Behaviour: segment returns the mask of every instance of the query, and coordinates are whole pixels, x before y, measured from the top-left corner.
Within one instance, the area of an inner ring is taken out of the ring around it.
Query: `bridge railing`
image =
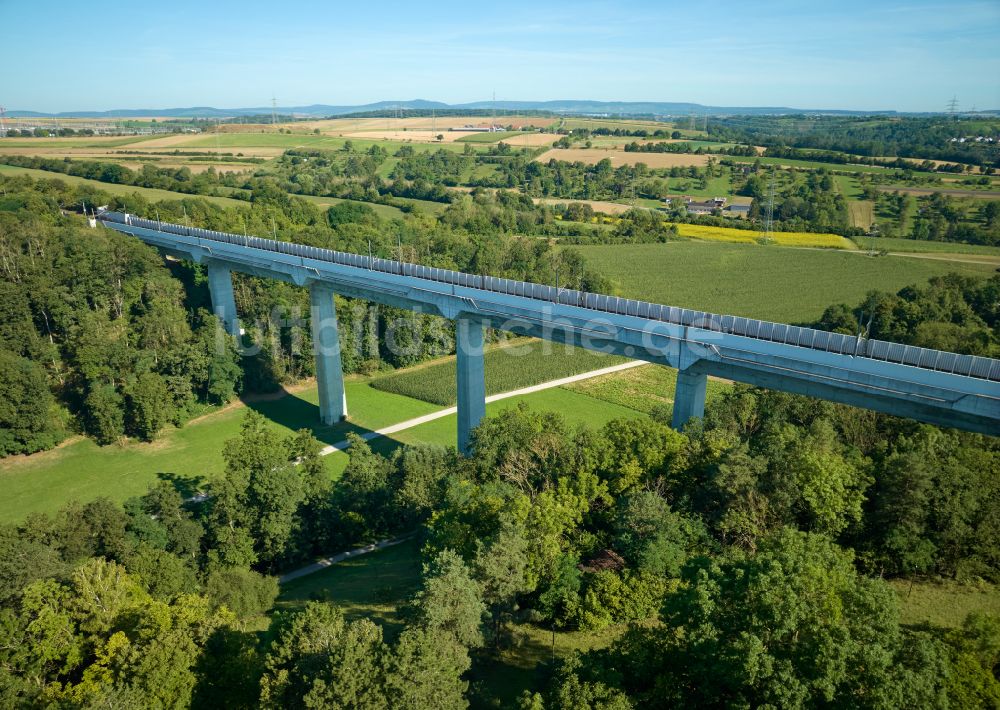
[[[849,355],[1000,382],[1000,360],[977,356],[959,354],[766,321],[694,310],[498,277],[471,274],[433,267],[251,236],[233,234],[146,219],[125,213],[106,211],[97,215],[99,220],[138,227],[176,235],[237,245],[384,273],[400,275],[604,312],[637,317],[827,352]]]

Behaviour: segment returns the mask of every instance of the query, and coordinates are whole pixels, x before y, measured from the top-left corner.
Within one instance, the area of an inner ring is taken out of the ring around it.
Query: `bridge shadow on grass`
[[[320,414],[318,405],[285,390],[283,395],[274,398],[254,400],[243,400],[247,407],[261,414],[269,420],[294,432],[304,428],[325,445],[333,445],[343,442],[351,432],[360,436],[374,431],[354,423],[349,420],[332,425],[323,424],[320,419]],[[369,442],[372,449],[383,454],[390,453],[403,443],[390,437],[380,436]]]

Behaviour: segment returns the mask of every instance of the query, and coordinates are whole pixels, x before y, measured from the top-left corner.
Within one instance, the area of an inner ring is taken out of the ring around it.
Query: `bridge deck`
[[[103,212],[99,219],[205,240],[216,241],[391,274],[402,275],[552,303],[575,306],[604,313],[632,316],[794,346],[906,365],[919,368],[1000,382],[1000,360],[978,356],[966,355],[753,319],[705,312],[503,278],[473,274],[256,237],[232,234],[145,219],[116,212]]]

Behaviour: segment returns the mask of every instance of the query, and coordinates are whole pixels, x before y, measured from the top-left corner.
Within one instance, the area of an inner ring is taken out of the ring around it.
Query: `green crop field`
[[[819,317],[827,306],[837,303],[856,304],[871,290],[897,291],[907,285],[927,282],[930,277],[953,271],[967,275],[986,276],[995,271],[991,264],[970,264],[899,257],[868,257],[858,252],[688,241],[663,244],[601,246],[574,246],[592,266],[616,282],[622,295],[686,308],[793,323],[811,322]]]
[[[232,407],[213,412],[178,429],[167,429],[152,443],[132,442],[122,445],[99,446],[89,439],[79,438],[54,450],[25,457],[13,457],[0,461],[0,483],[5,493],[0,500],[0,523],[18,520],[33,512],[52,512],[73,499],[84,502],[103,495],[120,501],[142,493],[159,478],[197,481],[214,476],[224,470],[221,452],[224,441],[238,434],[243,417],[243,407]],[[379,428],[437,410],[434,405],[374,389],[363,379],[350,379],[346,382],[350,423],[324,427],[318,422],[317,395],[315,386],[272,401],[251,402],[249,406],[265,415],[279,431],[290,433],[301,428],[309,428],[322,441],[328,444],[342,440],[346,432]]]
[[[624,362],[624,358],[610,356],[577,348],[572,348],[547,341],[519,340],[510,346],[490,349],[485,355],[486,389],[488,395],[509,391],[548,381],[610,366]],[[374,388],[445,406],[454,405],[458,396],[453,357],[446,360],[377,378],[371,383]]]
[[[137,193],[147,200],[152,202],[165,200],[202,199],[226,207],[248,206],[247,202],[231,198],[211,196],[194,195],[159,189],[109,183],[48,171],[0,164],[0,175],[27,175],[37,180],[61,180],[67,184],[76,185],[85,185],[118,196],[128,196]]]

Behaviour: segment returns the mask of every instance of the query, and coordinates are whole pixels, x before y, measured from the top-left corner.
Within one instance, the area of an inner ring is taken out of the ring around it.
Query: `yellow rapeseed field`
[[[761,232],[731,228],[691,224],[676,224],[678,233],[681,237],[736,243],[755,243],[762,238]],[[784,232],[774,232],[772,236],[774,243],[783,246],[793,246],[844,249],[857,249],[856,245],[848,239],[839,235],[826,233]]]

